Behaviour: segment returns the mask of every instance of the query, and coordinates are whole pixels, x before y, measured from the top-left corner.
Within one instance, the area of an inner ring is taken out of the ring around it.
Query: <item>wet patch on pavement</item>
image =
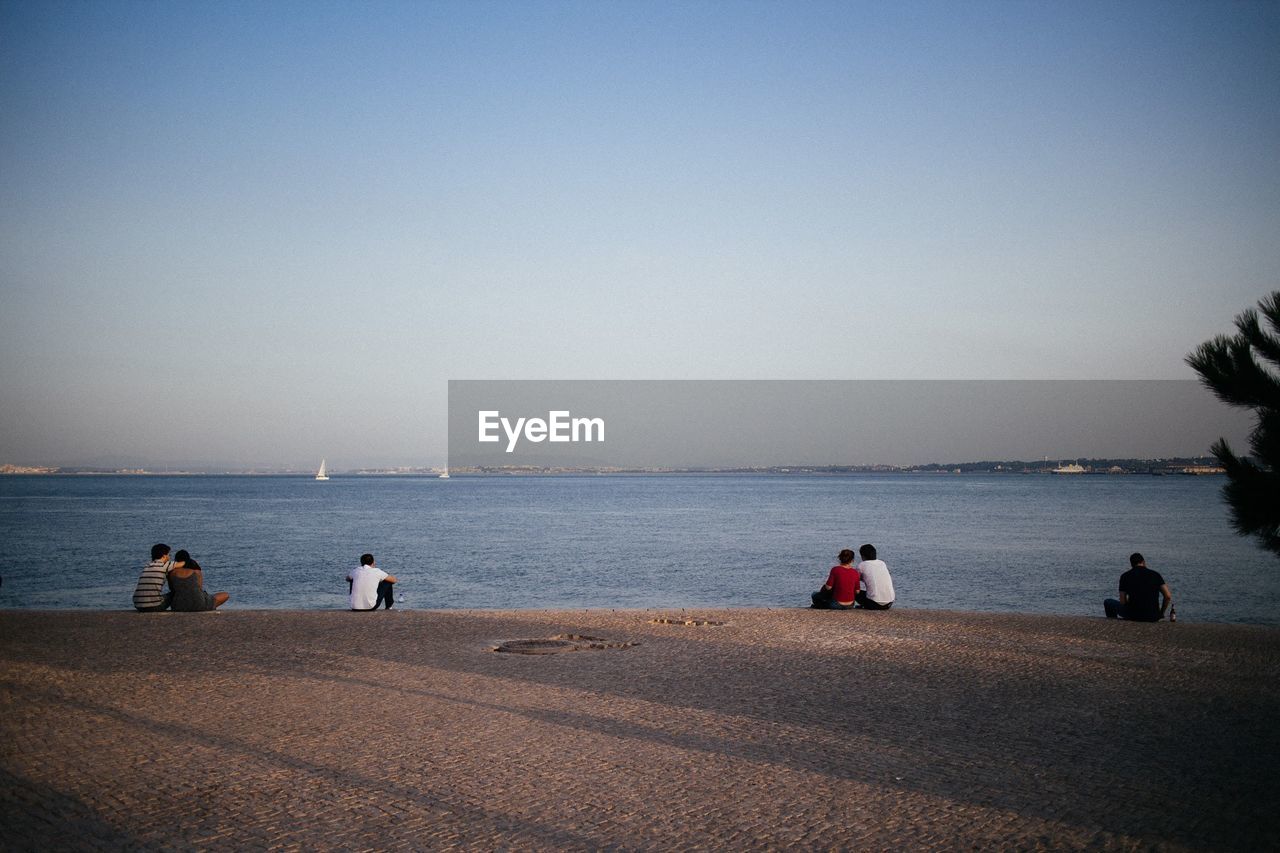
[[[638,645],[638,642],[616,641],[586,635],[565,633],[546,638],[524,639],[500,642],[491,648],[496,652],[531,655],[543,655],[588,650],[600,650],[626,648]]]

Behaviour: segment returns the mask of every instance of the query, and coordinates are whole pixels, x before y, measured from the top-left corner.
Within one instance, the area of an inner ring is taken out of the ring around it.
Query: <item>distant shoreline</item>
[[[1057,476],[1100,475],[1217,475],[1225,473],[1212,457],[1165,457],[1146,459],[1122,458],[1080,458],[1071,460],[1030,462],[1017,460],[915,464],[898,466],[881,464],[859,465],[692,466],[680,467],[572,466],[515,466],[366,468],[328,471],[330,477],[388,477],[392,478],[437,477],[447,473],[452,477],[532,476],[689,475],[836,476],[876,474],[972,474],[1015,475],[1044,474]],[[150,470],[143,468],[108,469],[90,466],[26,466],[2,465],[0,476],[131,476],[154,477],[193,476],[315,477],[311,470]]]

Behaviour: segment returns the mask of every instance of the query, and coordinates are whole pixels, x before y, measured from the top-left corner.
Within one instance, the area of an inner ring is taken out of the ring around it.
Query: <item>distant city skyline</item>
[[[342,470],[328,468],[325,480],[331,480],[335,476],[411,476],[438,477],[447,472],[451,477],[466,476],[613,474],[810,474],[818,476],[871,473],[997,473],[1110,474],[1179,473],[1200,475],[1225,474],[1224,470],[1211,455],[1191,457],[1163,457],[1148,459],[1120,458],[1079,458],[1028,460],[956,460],[905,465],[818,465],[806,464],[735,467],[645,468],[614,468],[586,467],[534,469],[528,466],[453,469],[445,466],[373,466]],[[243,475],[315,477],[314,471],[287,467],[238,469],[196,468],[131,468],[113,469],[103,466],[20,466],[0,463],[0,476],[50,475],[135,475],[139,476],[222,475]]]
[[[1280,3],[577,3],[0,3],[0,464],[267,467],[441,465],[446,461],[448,379],[1190,379],[1183,356],[1280,283]]]

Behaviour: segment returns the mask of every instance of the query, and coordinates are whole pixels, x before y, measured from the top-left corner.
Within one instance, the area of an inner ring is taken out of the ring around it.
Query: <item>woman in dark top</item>
[[[172,595],[171,609],[180,612],[189,612],[212,611],[230,599],[227,592],[218,592],[212,595],[203,590],[203,575],[200,565],[192,559],[186,549],[175,552],[173,565],[168,573],[168,580]]]

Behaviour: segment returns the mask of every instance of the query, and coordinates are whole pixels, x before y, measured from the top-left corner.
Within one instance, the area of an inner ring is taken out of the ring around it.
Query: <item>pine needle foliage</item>
[[[1248,309],[1235,319],[1237,334],[1217,336],[1201,345],[1186,358],[1187,363],[1199,373],[1202,383],[1224,402],[1232,406],[1254,410],[1258,422],[1249,437],[1249,457],[1236,456],[1227,441],[1221,438],[1213,445],[1212,452],[1226,472],[1228,480],[1222,492],[1231,510],[1233,527],[1239,534],[1256,537],[1264,548],[1280,557],[1280,290],[1259,301],[1258,310]]]

